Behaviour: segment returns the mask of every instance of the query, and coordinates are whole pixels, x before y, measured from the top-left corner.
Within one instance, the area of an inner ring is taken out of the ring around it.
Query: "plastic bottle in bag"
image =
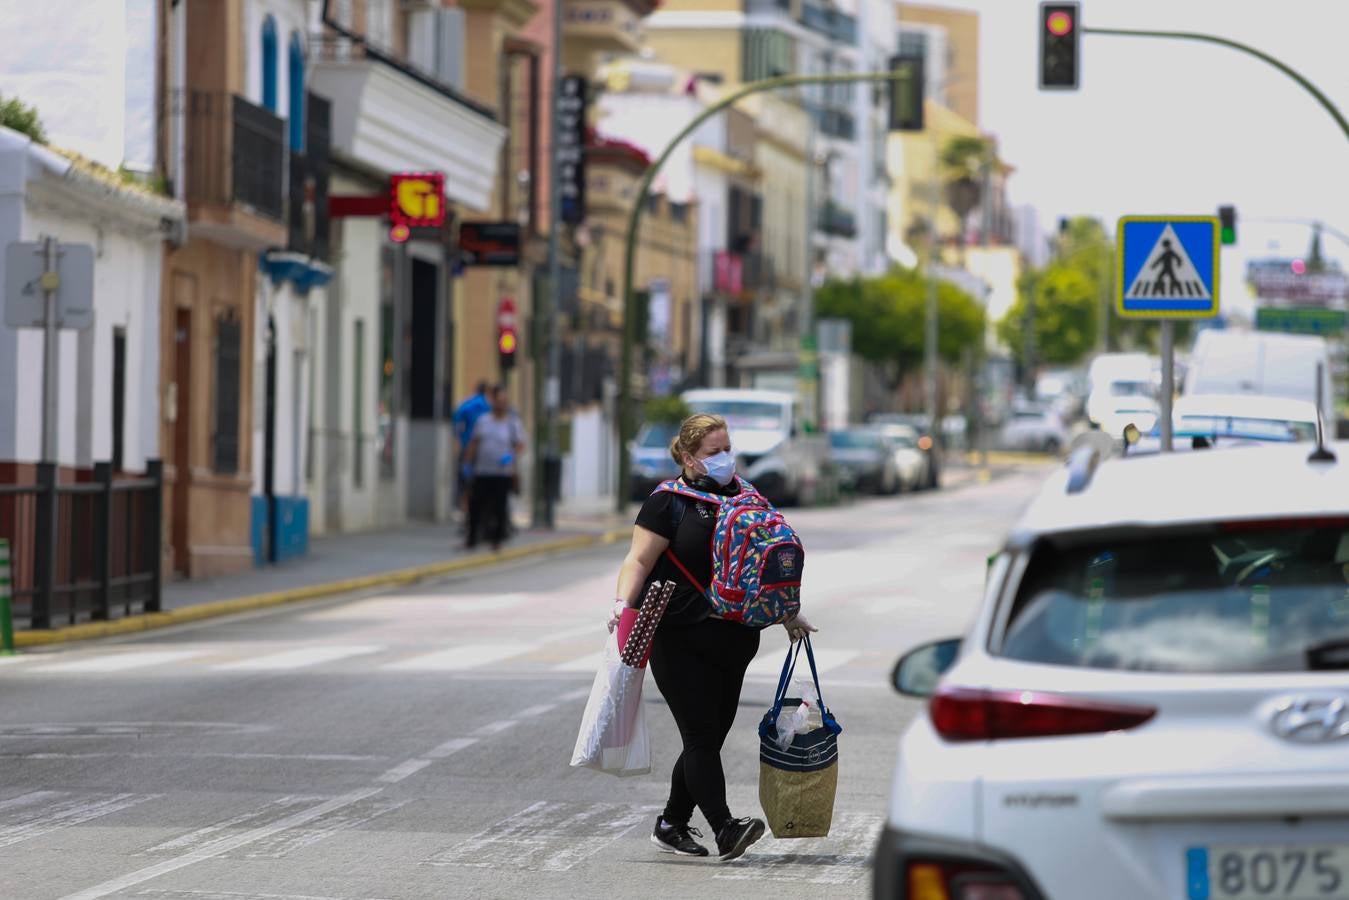
[[[795,710],[789,711],[784,709],[778,718],[776,743],[780,749],[785,750],[791,745],[792,741],[797,734],[802,734],[811,730],[809,723],[812,708],[810,704],[803,700]]]
[[[822,727],[821,703],[812,680],[808,677],[804,679],[798,676],[793,679],[792,685],[793,695],[801,698],[803,703],[809,705],[809,713],[804,728],[794,733],[804,733]]]

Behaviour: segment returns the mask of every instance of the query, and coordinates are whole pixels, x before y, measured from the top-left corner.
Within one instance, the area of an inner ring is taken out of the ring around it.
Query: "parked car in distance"
[[[842,474],[846,483],[850,483],[858,492],[876,494],[895,494],[903,487],[891,444],[876,430],[852,429],[831,431],[828,435],[831,459]]]
[[[1026,406],[1015,409],[999,431],[998,446],[1003,450],[1038,451],[1053,454],[1061,452],[1069,444],[1069,433],[1058,413],[1049,406]]]
[[[1034,900],[1218,900],[1226,897],[1349,898],[1349,779],[1343,762],[1349,742],[1349,443],[1312,452],[1308,445],[1281,443],[1227,452],[1201,451],[1095,463],[1091,453],[1076,454],[1029,506],[988,569],[984,598],[965,637],[925,644],[902,656],[894,672],[895,687],[928,703],[900,740],[886,823],[873,857],[873,896]]]
[[[934,489],[940,486],[940,472],[944,463],[942,445],[934,436],[927,416],[920,414],[892,413],[877,413],[868,417],[868,424],[879,425],[903,425],[914,429],[917,436],[917,449],[923,453],[927,463],[924,481],[918,486],[922,489]]]
[[[918,490],[927,486],[929,482],[929,456],[918,448],[921,436],[917,430],[908,425],[891,424],[862,426],[866,430],[872,430],[881,435],[889,447],[900,479],[900,490],[907,491]]]
[[[669,447],[679,428],[679,424],[661,423],[648,423],[642,426],[629,448],[631,496],[634,501],[644,500],[661,482],[680,476],[680,469],[671,456]]]

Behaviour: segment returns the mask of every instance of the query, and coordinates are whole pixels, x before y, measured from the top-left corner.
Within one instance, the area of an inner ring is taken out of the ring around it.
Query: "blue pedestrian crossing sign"
[[[1220,224],[1215,216],[1126,216],[1119,220],[1117,231],[1117,312],[1121,317],[1147,319],[1172,318],[1211,318],[1219,313],[1218,281],[1220,248]]]

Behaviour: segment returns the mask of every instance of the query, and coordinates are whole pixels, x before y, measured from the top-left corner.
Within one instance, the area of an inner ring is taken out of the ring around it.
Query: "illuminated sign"
[[[446,215],[446,209],[443,173],[409,173],[392,175],[390,179],[390,221],[395,226],[404,226],[408,228],[439,227],[443,225]]]

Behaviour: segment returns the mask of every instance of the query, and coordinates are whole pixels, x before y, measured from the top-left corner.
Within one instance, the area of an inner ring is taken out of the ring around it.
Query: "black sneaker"
[[[741,818],[731,820],[718,831],[716,842],[721,861],[730,861],[743,855],[748,848],[762,837],[765,831],[765,822],[756,818]]]
[[[651,837],[651,842],[663,852],[686,856],[709,856],[707,848],[696,842],[692,836],[702,837],[701,832],[686,825],[666,825],[659,816]]]

